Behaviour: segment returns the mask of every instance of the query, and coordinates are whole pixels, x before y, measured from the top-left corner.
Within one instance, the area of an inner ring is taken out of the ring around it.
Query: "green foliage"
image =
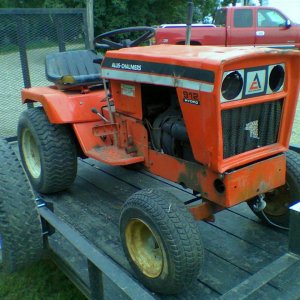
[[[233,4],[231,5],[235,6],[237,2],[237,0],[223,0],[222,3],[223,8],[224,7],[230,5],[228,4]]]
[[[118,28],[141,25],[148,25],[146,26],[158,25],[164,23],[185,23],[187,14],[187,0],[175,0],[171,1],[167,0],[94,0],[94,21],[96,34]],[[0,7],[13,7],[34,8],[38,7],[55,8],[83,8],[86,4],[86,0],[0,0]],[[194,0],[194,22],[202,21],[205,16],[213,13],[219,2],[219,0]]]

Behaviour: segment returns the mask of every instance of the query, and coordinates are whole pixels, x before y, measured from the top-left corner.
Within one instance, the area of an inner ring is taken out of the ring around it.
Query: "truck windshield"
[[[227,10],[228,9],[220,9],[216,11],[214,22],[214,25],[218,27],[224,27],[226,26]]]

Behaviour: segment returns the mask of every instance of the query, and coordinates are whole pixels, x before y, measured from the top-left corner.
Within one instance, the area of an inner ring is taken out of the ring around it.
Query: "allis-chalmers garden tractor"
[[[154,30],[148,26],[111,31],[95,38],[96,48],[109,50],[104,57],[87,50],[49,54],[46,59],[46,77],[55,84],[48,87],[36,87],[22,90],[23,103],[38,102],[42,105],[25,111],[19,119],[18,138],[22,162],[33,186],[39,193],[52,193],[68,189],[75,179],[77,168],[77,157],[89,157],[112,166],[139,166],[154,174],[191,189],[200,201],[186,205],[167,190],[151,188],[139,191],[126,200],[120,215],[120,234],[124,251],[139,280],[153,291],[164,293],[177,293],[189,284],[196,278],[203,263],[203,247],[195,220],[212,220],[214,213],[246,201],[255,214],[265,222],[279,228],[287,228],[289,224],[288,206],[300,199],[300,157],[288,149],[298,96],[300,77],[300,52],[269,49],[208,47],[200,46],[170,45],[138,46],[153,36]],[[133,40],[124,39],[124,34],[133,32],[140,35]]]

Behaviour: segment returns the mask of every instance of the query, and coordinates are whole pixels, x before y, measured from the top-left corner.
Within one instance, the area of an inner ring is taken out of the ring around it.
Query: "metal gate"
[[[0,118],[0,137],[12,137],[16,135],[16,129],[19,115],[25,107],[21,103],[20,92],[23,87],[41,86],[50,84],[45,78],[44,65],[44,60],[47,53],[54,52],[88,48],[88,33],[85,9],[0,9]]]

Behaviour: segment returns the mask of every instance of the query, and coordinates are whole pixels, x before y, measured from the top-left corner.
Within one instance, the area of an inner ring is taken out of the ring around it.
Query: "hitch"
[[[267,204],[266,203],[264,199],[265,199],[265,195],[263,194],[259,194],[254,205],[253,204],[253,209],[255,212],[259,212],[263,211]]]

